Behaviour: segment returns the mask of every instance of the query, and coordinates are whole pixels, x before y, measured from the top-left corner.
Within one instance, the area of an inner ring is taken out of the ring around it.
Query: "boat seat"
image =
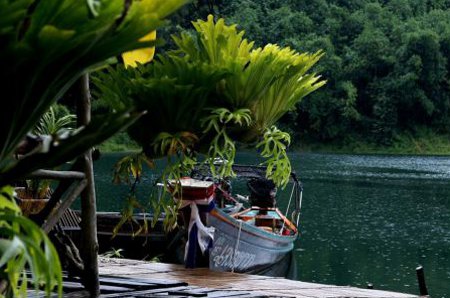
[[[257,215],[255,218],[255,225],[259,227],[271,227],[272,229],[282,225],[282,220],[275,218],[271,216],[265,215]]]

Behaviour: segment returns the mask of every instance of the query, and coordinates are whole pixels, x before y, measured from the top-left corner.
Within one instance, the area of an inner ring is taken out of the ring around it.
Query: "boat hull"
[[[215,227],[214,238],[214,243],[209,255],[209,268],[216,271],[230,271],[242,273],[246,273],[261,274],[273,276],[285,276],[289,268],[291,261],[291,253],[293,249],[297,234],[285,236],[272,233],[263,230],[255,226],[239,220],[216,208],[208,215],[208,225]]]

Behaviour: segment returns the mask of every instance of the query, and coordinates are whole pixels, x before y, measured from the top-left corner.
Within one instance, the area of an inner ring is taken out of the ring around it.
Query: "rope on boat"
[[[240,238],[242,229],[242,225],[243,221],[241,220],[239,220],[239,228],[238,235],[235,247],[233,253],[233,261],[232,265],[231,272],[234,273],[236,257],[236,253],[239,247]]]
[[[288,204],[286,211],[287,212],[283,213],[287,215],[289,211],[292,200],[294,193],[294,189],[295,191],[296,187],[295,183],[294,183],[291,193]],[[285,220],[283,220],[283,224],[280,230],[280,235],[282,234],[285,226]]]
[[[296,226],[298,227],[299,220],[300,216],[300,212],[302,204],[302,197],[303,193],[301,189],[300,192],[299,206],[298,210],[299,210],[297,215],[296,222]]]

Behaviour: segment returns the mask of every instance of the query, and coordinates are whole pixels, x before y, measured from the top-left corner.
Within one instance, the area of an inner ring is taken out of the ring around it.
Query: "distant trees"
[[[191,18],[204,10],[211,11],[230,22],[237,22],[246,32],[248,37],[260,44],[275,43],[302,51],[315,51],[322,48],[326,53],[316,69],[328,80],[326,87],[306,98],[290,115],[286,125],[303,137],[322,142],[331,142],[356,137],[388,145],[396,135],[406,133],[414,134],[418,129],[426,127],[437,133],[450,134],[450,0],[315,0],[305,1],[283,0],[230,0],[226,1],[197,1],[197,9],[194,14],[184,15]]]

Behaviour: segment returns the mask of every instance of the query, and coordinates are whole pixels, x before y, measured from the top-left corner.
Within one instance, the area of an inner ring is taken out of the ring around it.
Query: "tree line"
[[[161,35],[168,41],[168,33],[191,28],[190,21],[199,18],[204,18],[211,13],[218,17],[222,17],[246,31],[246,37],[260,45],[274,43],[301,51],[314,52],[322,48],[326,54],[314,69],[327,80],[326,86],[306,98],[291,112],[281,120],[281,124],[298,139],[324,143],[338,143],[358,139],[389,146],[397,136],[404,134],[414,135],[425,130],[435,134],[450,134],[450,82],[449,78],[450,64],[450,0],[314,0],[306,1],[284,0],[198,0],[186,7],[173,17],[172,24]],[[165,47],[170,48],[171,44],[169,40]]]

